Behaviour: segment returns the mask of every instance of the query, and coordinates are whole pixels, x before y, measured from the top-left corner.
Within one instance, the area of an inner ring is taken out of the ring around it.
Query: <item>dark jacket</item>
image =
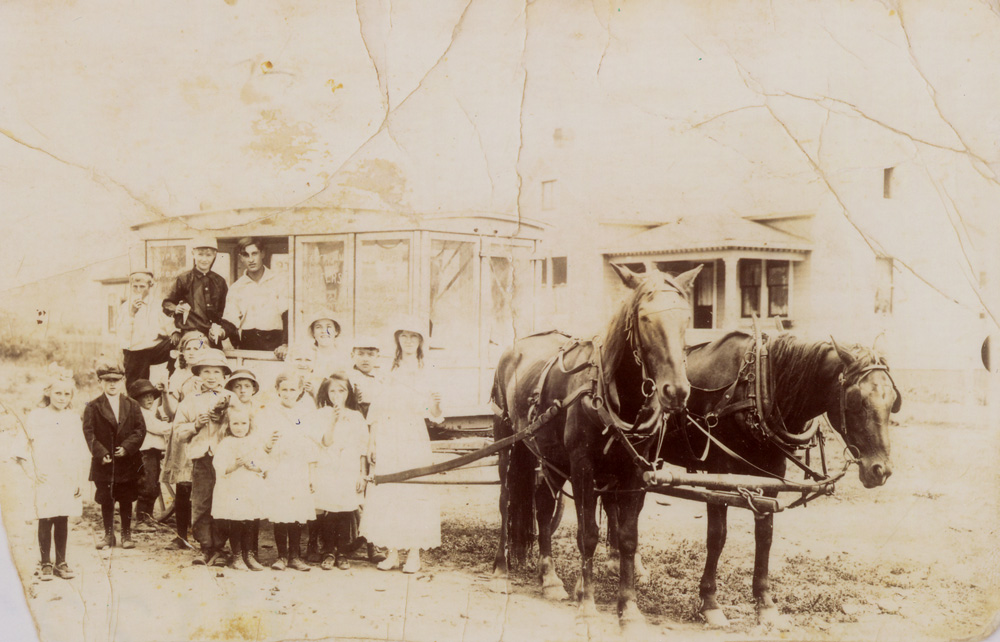
[[[217,273],[210,271],[205,275],[193,269],[178,276],[169,294],[162,302],[163,313],[173,318],[178,331],[199,330],[207,335],[213,322],[225,328],[227,336],[237,336],[236,327],[231,322],[223,320],[228,289],[225,279]],[[185,323],[182,315],[176,313],[176,307],[182,301],[187,302],[192,308]]]
[[[89,480],[98,483],[113,483],[133,482],[139,479],[142,460],[139,450],[147,432],[139,403],[123,394],[119,398],[119,422],[116,421],[107,397],[102,394],[86,405],[83,416],[83,432],[92,456]],[[113,456],[115,449],[120,446],[126,450],[126,456],[119,458]],[[112,454],[112,462],[106,464],[102,462],[104,455]]]

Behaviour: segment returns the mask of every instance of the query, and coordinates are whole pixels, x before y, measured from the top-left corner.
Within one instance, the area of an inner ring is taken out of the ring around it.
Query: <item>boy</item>
[[[175,438],[186,444],[187,455],[192,464],[191,482],[192,524],[193,533],[201,548],[192,563],[196,565],[213,564],[224,567],[227,561],[221,551],[226,540],[213,522],[211,512],[215,475],[213,464],[213,448],[218,444],[227,424],[227,409],[233,395],[222,386],[231,372],[222,350],[208,349],[197,353],[195,362],[191,366],[192,373],[200,379],[200,388],[195,394],[185,397],[178,408],[174,423]]]
[[[379,349],[375,341],[367,337],[357,337],[354,343],[351,355],[354,363],[351,377],[362,414],[367,418],[370,406],[380,384],[380,379],[376,372]]]
[[[176,280],[168,296],[162,302],[163,313],[173,318],[176,329],[172,339],[176,343],[181,333],[190,330],[198,330],[207,336],[212,347],[221,348],[221,341],[224,336],[236,336],[236,328],[223,318],[226,302],[228,287],[223,277],[211,270],[216,258],[218,248],[216,239],[211,237],[200,237],[193,242],[192,250],[194,263],[193,269],[180,275]]]
[[[116,332],[123,355],[123,363],[126,375],[126,385],[130,386],[140,379],[149,379],[151,365],[167,363],[168,373],[172,373],[174,368],[170,358],[171,345],[170,334],[171,319],[164,316],[161,310],[148,304],[154,281],[153,271],[142,269],[131,272],[130,277],[129,299],[121,305],[116,320]]]
[[[102,357],[95,368],[103,393],[87,404],[83,416],[83,432],[92,456],[89,479],[97,486],[95,501],[101,506],[105,537],[96,544],[99,550],[115,546],[113,526],[115,502],[119,505],[123,548],[132,549],[135,545],[131,537],[132,504],[137,497],[141,465],[140,447],[145,437],[146,427],[139,405],[127,396],[122,395],[124,368],[120,363]]]
[[[156,405],[162,393],[148,379],[139,379],[133,383],[129,390],[129,395],[139,404],[146,428],[146,435],[140,447],[142,462],[142,471],[136,508],[136,518],[139,523],[146,526],[151,525],[154,504],[160,495],[160,469],[167,438],[170,432],[170,425],[158,418]]]

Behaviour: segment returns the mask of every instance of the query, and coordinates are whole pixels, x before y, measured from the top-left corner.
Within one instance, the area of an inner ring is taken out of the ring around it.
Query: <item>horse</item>
[[[690,391],[685,368],[685,332],[691,320],[690,294],[700,266],[675,277],[657,272],[642,275],[612,263],[612,268],[631,292],[614,313],[604,333],[590,341],[573,340],[557,331],[520,338],[500,356],[490,397],[494,408],[494,439],[498,441],[529,430],[541,411],[549,410],[550,417],[531,436],[502,451],[499,459],[501,531],[494,562],[494,577],[505,585],[509,565],[523,563],[530,547],[534,522],[538,524],[539,572],[545,598],[562,601],[568,597],[551,558],[551,536],[561,513],[561,490],[567,478],[571,483],[578,524],[577,540],[582,564],[579,616],[588,625],[597,614],[594,601],[593,558],[598,539],[596,504],[598,482],[626,491],[620,504],[621,550],[634,552],[637,541],[637,523],[644,496],[642,489],[642,472],[621,440],[609,443],[608,411],[639,434],[661,426],[664,413],[683,411]],[[625,562],[619,570],[618,620],[623,629],[641,635],[645,622],[636,602],[633,567]]]
[[[890,414],[900,411],[902,397],[890,374],[886,359],[874,349],[853,345],[843,349],[831,338],[831,342],[805,342],[785,333],[766,343],[774,379],[771,391],[772,406],[764,428],[771,431],[772,437],[765,436],[751,411],[719,412],[723,405],[736,404],[749,398],[752,388],[746,364],[753,353],[755,338],[735,330],[712,342],[692,347],[688,352],[688,374],[692,391],[686,407],[693,419],[672,415],[659,454],[667,463],[709,473],[729,473],[783,477],[794,446],[809,444],[820,424],[812,421],[824,413],[858,462],[860,482],[869,489],[883,485],[891,474],[889,431]],[[727,536],[727,505],[707,504],[707,557],[699,588],[701,614],[709,626],[724,627],[729,623],[717,600],[716,571]],[[768,569],[773,532],[773,512],[755,513],[755,554],[752,587],[759,623],[787,629],[787,620],[777,609],[770,592]],[[620,517],[609,504],[609,548],[614,548]],[[710,430],[700,418],[711,417],[718,422]],[[765,491],[765,496],[776,497],[778,491]],[[715,440],[738,456],[727,453]]]

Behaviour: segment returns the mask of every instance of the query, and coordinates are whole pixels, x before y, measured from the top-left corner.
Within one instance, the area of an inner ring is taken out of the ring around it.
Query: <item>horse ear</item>
[[[884,352],[886,333],[883,331],[877,335],[873,341],[872,350],[880,355]]]
[[[690,293],[693,287],[696,278],[704,267],[704,263],[694,268],[675,277],[675,281],[687,292]]]
[[[838,355],[845,365],[851,363],[853,360],[853,356],[847,351],[843,349],[839,346],[831,334],[830,340],[834,348]]]
[[[611,268],[613,269],[625,285],[630,289],[635,289],[640,284],[640,277],[626,266],[610,263]]]

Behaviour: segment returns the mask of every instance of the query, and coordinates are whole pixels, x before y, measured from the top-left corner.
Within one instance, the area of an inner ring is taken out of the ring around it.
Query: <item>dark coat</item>
[[[139,450],[146,433],[145,423],[138,403],[124,394],[119,397],[119,422],[116,421],[107,397],[102,394],[86,405],[83,416],[83,432],[92,456],[89,480],[98,483],[120,483],[133,482],[139,479],[142,462]],[[119,445],[125,449],[126,455],[120,458],[114,458],[113,453]],[[112,454],[112,463],[102,463],[104,456]]]

